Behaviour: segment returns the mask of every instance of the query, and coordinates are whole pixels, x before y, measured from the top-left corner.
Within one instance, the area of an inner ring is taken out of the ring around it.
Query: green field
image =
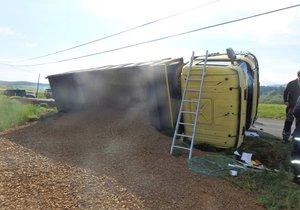
[[[1,131],[5,129],[21,125],[31,120],[36,119],[41,115],[48,112],[56,112],[56,108],[49,108],[37,105],[29,104],[21,104],[17,99],[13,99],[13,97],[10,98],[6,96],[0,95],[0,131]]]
[[[286,106],[285,105],[277,104],[259,104],[258,107],[258,117],[261,118],[278,119],[284,119],[285,117],[285,110]]]

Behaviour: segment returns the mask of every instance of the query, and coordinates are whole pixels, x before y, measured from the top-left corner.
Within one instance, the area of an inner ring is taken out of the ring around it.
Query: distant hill
[[[26,89],[31,89],[35,90],[37,87],[37,83],[24,81],[12,81],[14,82],[8,81],[0,81],[0,87],[8,89],[9,88]],[[50,88],[50,85],[45,83],[40,83],[39,85],[39,89],[42,90]]]

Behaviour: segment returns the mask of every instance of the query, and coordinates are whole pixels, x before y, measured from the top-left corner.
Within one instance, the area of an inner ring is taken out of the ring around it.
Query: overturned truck
[[[205,60],[204,56],[198,56],[193,59],[192,64],[184,63],[183,58],[165,59],[146,62],[108,66],[74,71],[47,76],[59,111],[65,112],[89,109],[124,109],[141,104],[146,104],[152,125],[160,131],[167,133],[174,130],[185,85],[187,72],[191,70],[191,77],[197,78],[201,73]],[[214,53],[208,56],[206,66],[206,72],[198,117],[195,144],[206,143],[221,148],[239,147],[243,141],[245,133],[256,120],[259,92],[259,69],[256,57],[250,53],[239,52],[234,59],[230,59],[227,54]],[[188,126],[182,126],[181,131],[188,134],[192,132]],[[188,122],[192,120],[190,115],[183,114],[183,121]],[[184,109],[193,111],[197,108],[189,103]],[[186,97],[192,100],[196,97],[194,93],[189,93]],[[199,85],[196,80],[188,85],[192,87]]]

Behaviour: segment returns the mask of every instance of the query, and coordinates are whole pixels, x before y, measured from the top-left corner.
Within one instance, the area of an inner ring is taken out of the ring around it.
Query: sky
[[[291,6],[300,4],[300,0],[253,0],[249,1],[235,0],[153,0],[149,1],[141,0],[111,0],[107,1],[95,0],[29,0],[25,1],[15,0],[0,0],[0,80],[9,81],[24,81],[37,82],[39,77],[41,83],[48,83],[47,76],[69,71],[111,65],[140,62],[170,58],[183,58],[186,63],[194,50],[196,55],[204,55],[207,49],[209,53],[226,53],[226,48],[230,47],[236,51],[250,52],[257,57],[260,69],[260,85],[285,84],[296,77],[296,73],[300,68],[300,6],[285,10],[233,23],[205,29],[166,39],[106,53],[97,53],[120,48],[185,32],[203,28]],[[50,54],[118,33],[142,25],[137,29],[56,54],[35,59],[34,58]],[[97,55],[62,62],[62,61],[92,54]],[[160,21],[155,21],[164,18]]]

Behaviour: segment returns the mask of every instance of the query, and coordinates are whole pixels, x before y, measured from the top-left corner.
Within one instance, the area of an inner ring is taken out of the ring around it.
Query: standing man
[[[297,74],[297,79],[290,81],[287,85],[283,95],[284,104],[286,105],[286,117],[283,130],[282,133],[283,139],[283,143],[288,143],[289,138],[291,134],[291,128],[294,120],[293,111],[294,108],[296,104],[297,100],[300,95],[300,71],[298,71]],[[298,121],[296,119],[296,127],[297,125]]]

